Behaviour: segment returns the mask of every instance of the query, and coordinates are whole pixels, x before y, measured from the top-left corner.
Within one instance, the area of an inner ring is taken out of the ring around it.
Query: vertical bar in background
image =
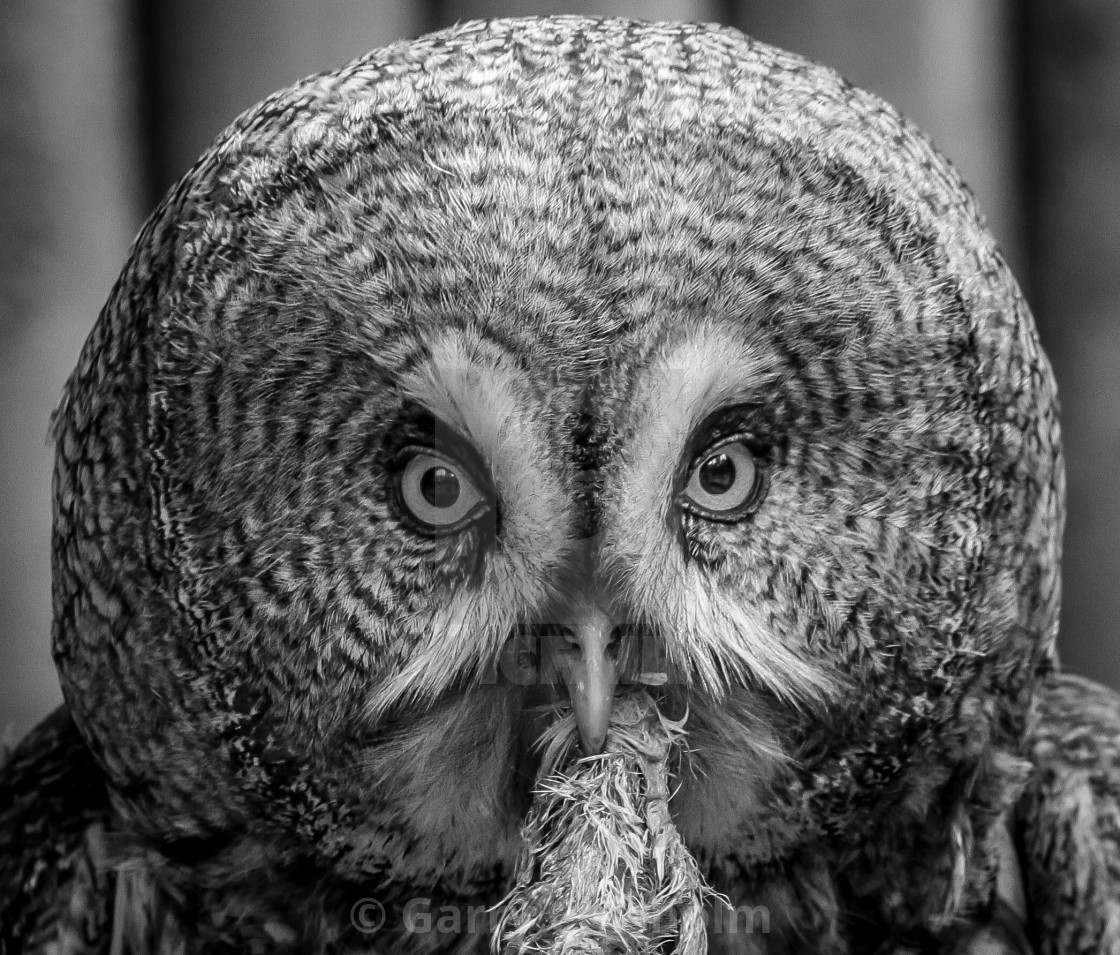
[[[1032,304],[1059,383],[1068,483],[1068,516],[1063,567],[1063,612],[1059,646],[1063,665],[1120,689],[1120,326],[1120,4],[1085,2],[1055,3],[1032,0],[1021,5],[1021,75],[1024,87],[1025,141],[1030,152],[1026,193],[1033,267]]]
[[[462,20],[517,16],[547,15],[560,13],[614,17],[627,17],[649,20],[677,20],[710,21],[719,19],[720,3],[716,0],[585,0],[561,4],[551,0],[431,0],[430,29],[441,28]]]
[[[600,0],[589,4],[587,12],[606,17],[626,17],[649,20],[681,20],[699,22],[709,22],[719,20],[719,3],[714,0]]]
[[[135,52],[129,41],[127,9],[123,0],[88,0],[75,4],[51,0],[6,0],[0,4],[0,64],[3,70],[3,104],[0,108],[0,145],[3,149],[3,225],[0,236],[0,424],[0,600],[0,734],[9,724],[19,737],[46,715],[61,700],[50,652],[50,487],[53,451],[48,445],[48,420],[85,339],[119,271],[141,216],[140,163],[132,70]]]
[[[153,184],[152,203],[184,173],[209,143],[234,117],[272,92],[313,73],[336,68],[371,50],[424,30],[425,5],[415,2],[371,2],[367,0],[238,0],[193,0],[189,4],[171,0],[139,0],[146,42],[146,71],[150,86],[147,107]]]

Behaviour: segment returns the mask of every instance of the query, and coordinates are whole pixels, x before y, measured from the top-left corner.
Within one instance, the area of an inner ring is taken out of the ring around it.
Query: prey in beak
[[[514,887],[499,906],[501,915],[493,940],[493,950],[514,955],[534,955],[541,952],[574,955],[603,952],[639,953],[672,951],[679,955],[704,955],[707,949],[705,909],[719,897],[707,884],[698,865],[682,841],[669,811],[674,755],[684,743],[684,723],[666,719],[649,693],[641,689],[621,695],[610,710],[610,732],[604,752],[581,756],[574,741],[585,734],[573,711],[558,719],[543,733],[540,743],[543,753],[534,789],[534,799],[521,830],[523,847],[514,875]]]

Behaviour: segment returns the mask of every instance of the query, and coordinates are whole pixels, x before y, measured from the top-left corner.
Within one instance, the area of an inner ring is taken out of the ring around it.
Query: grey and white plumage
[[[499,662],[512,633],[598,616],[625,646],[652,650],[672,676],[663,702],[690,715],[671,811],[685,843],[733,903],[769,907],[768,936],[712,935],[713,951],[961,952],[1002,930],[997,877],[1005,824],[1013,827],[1026,885],[1028,933],[1041,953],[1119,949],[1114,696],[1054,674],[1063,483],[1054,383],[1018,287],[955,170],[890,107],[823,68],[720,27],[557,18],[478,22],[389,48],[280,92],[236,121],[173,190],[146,225],[71,377],[55,422],[54,647],[68,707],[15,754],[0,792],[0,885],[18,886],[21,902],[0,909],[0,948],[33,952],[83,896],[88,951],[182,945],[188,950],[453,951],[457,938],[402,933],[401,906],[417,894],[454,905],[494,904],[505,890],[527,806],[539,719],[524,715],[541,691],[509,679]],[[402,473],[420,449],[439,450],[479,494],[478,516],[449,534],[418,526],[401,494]],[[753,499],[729,520],[691,506],[687,494],[698,460],[724,440],[747,449],[759,472]],[[387,926],[371,940],[351,927],[350,906],[369,895],[387,907]],[[80,773],[87,799],[61,783],[57,801],[33,797],[44,781]],[[45,835],[21,841],[11,834],[31,824]]]

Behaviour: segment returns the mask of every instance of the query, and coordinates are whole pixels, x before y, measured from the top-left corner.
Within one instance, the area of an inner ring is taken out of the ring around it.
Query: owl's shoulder
[[[113,881],[105,863],[105,834],[110,811],[103,777],[64,706],[59,708],[37,727],[9,754],[0,754],[0,955],[49,950],[76,955],[109,950]]]
[[[1053,674],[1043,682],[1036,697],[1036,721],[1029,740],[1029,754],[1036,770],[1020,804],[1020,837],[1026,895],[1026,908],[1042,953],[1095,952],[1120,953],[1120,694],[1093,681],[1073,674]]]

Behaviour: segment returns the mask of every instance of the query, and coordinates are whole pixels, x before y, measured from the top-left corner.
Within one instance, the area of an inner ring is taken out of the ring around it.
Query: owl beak
[[[605,745],[618,678],[618,639],[614,636],[615,622],[595,604],[584,604],[568,615],[565,635],[551,638],[553,664],[568,690],[584,754],[588,756],[601,753]]]

